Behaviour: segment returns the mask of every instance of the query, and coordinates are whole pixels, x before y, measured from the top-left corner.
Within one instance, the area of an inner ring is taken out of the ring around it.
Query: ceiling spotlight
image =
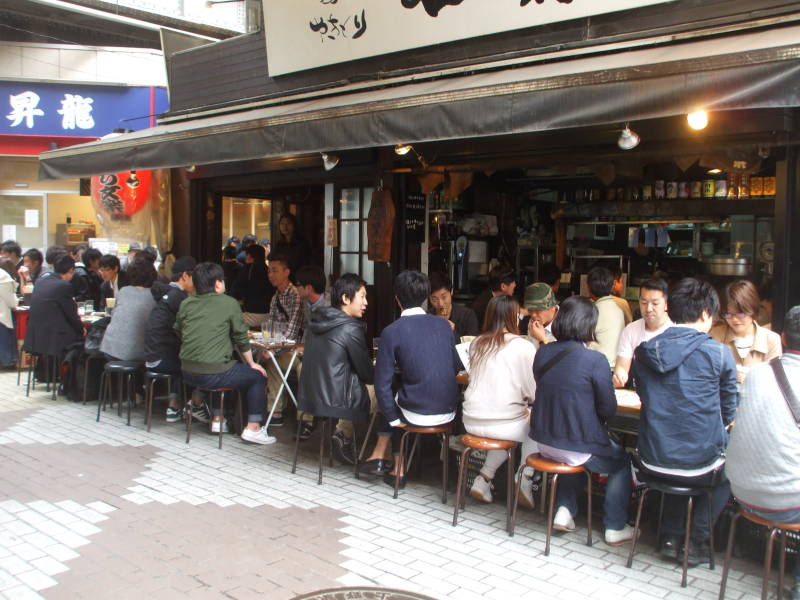
[[[402,156],[408,154],[412,150],[412,146],[409,144],[397,144],[394,149],[395,154]]]
[[[136,170],[131,170],[128,178],[126,181],[126,185],[130,188],[135,188],[139,187],[140,183],[141,183],[136,174]]]
[[[195,165],[190,165],[184,168],[188,173],[192,173],[196,172],[197,168],[197,166]]]
[[[715,175],[723,173],[722,172],[722,170],[718,168],[712,168],[707,171],[707,174],[711,175]]]
[[[338,156],[332,154],[322,153],[321,154],[325,171],[330,171],[339,164],[340,160]]]
[[[701,130],[705,128],[708,124],[708,113],[704,110],[700,109],[692,112],[687,115],[687,120],[690,127],[695,130]]]
[[[625,150],[631,150],[638,146],[640,142],[640,136],[632,130],[630,128],[628,124],[626,124],[619,137],[617,143],[620,149]]]

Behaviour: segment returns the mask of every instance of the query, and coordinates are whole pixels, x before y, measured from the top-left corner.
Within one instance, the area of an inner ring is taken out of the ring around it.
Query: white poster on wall
[[[269,75],[273,76],[367,57],[562,21],[670,2],[675,0],[273,0],[263,0],[264,27],[266,34]]]
[[[24,222],[26,228],[39,228],[39,210],[33,209],[26,209],[24,212]]]
[[[2,227],[2,236],[3,240],[17,240],[16,225],[8,225],[4,224]]]

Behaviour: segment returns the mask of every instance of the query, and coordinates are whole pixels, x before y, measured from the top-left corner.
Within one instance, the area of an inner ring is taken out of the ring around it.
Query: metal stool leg
[[[105,411],[105,390],[107,375],[105,369],[101,375],[100,384],[100,397],[98,402],[97,415],[96,421],[99,422],[101,409]]]
[[[321,485],[322,481],[323,466],[324,460],[325,446],[327,442],[328,419],[324,417],[322,420],[320,436],[319,458],[318,473],[318,485]]]
[[[293,459],[293,463],[291,471],[292,474],[296,473],[297,460],[299,449],[300,437],[300,433],[302,425],[302,417],[303,413],[301,411],[297,417],[297,429],[295,439],[294,455]]]
[[[466,469],[465,465],[469,458],[472,449],[471,447],[467,447],[462,451],[459,466],[459,473],[457,483],[456,496],[454,506],[454,510],[452,526],[457,526],[459,510],[464,502],[466,491],[465,493],[466,483]]]
[[[764,565],[764,570],[762,582],[762,592],[761,596],[762,600],[768,600],[768,594],[769,582],[771,574],[771,567],[774,543],[774,539],[778,531],[778,528],[773,528],[770,532],[767,549],[765,554]],[[781,589],[778,593],[782,593]]]
[[[357,437],[357,433],[355,423],[353,423],[353,434],[352,438],[354,459],[354,475],[356,479],[360,479],[359,467],[360,459],[360,453],[358,445]],[[361,450],[363,452],[363,445]]]
[[[555,503],[557,487],[558,474],[554,473],[552,477],[550,495],[548,506],[548,514],[546,538],[546,543],[544,555],[549,557],[550,543],[552,534],[554,505]],[[548,474],[544,473],[545,477]]]
[[[147,427],[147,431],[150,432],[151,430],[152,416],[152,410],[154,398],[154,394],[155,378],[150,378],[147,388],[147,395],[145,411],[145,422]],[[169,386],[169,379],[168,384]]]
[[[410,432],[408,431],[404,431],[401,437],[400,449],[400,453],[397,459],[397,463],[395,465],[395,481],[393,498],[397,499],[399,492],[400,477],[401,469],[406,475],[405,452],[407,438]]]
[[[785,560],[786,554],[786,532],[781,529],[780,535],[781,539],[780,548],[779,571],[778,586],[777,598],[780,600],[784,595]]]
[[[369,439],[373,430],[374,429],[378,414],[377,411],[372,414],[369,422],[367,431],[365,435],[363,445],[362,443],[361,453],[357,455],[357,462],[361,462],[363,459],[363,453],[365,452],[368,445]]]
[[[31,354],[29,358],[27,374],[26,397],[29,397],[31,386],[32,388],[32,377],[33,379],[33,388],[35,391],[35,369],[38,362],[38,356]]]
[[[586,473],[587,479],[587,546],[592,546],[592,474],[587,469]]]
[[[513,486],[514,478],[513,474],[514,472],[514,458],[516,446],[507,449],[507,501],[506,505],[507,515],[506,531],[510,533],[511,524],[512,502],[512,495],[514,492],[514,484]]]
[[[645,487],[642,490],[638,503],[634,528],[633,537],[626,565],[627,568],[631,568],[636,548],[641,522],[641,515],[646,495],[651,490]]]
[[[218,441],[218,449],[222,449],[222,442],[225,419],[224,403],[225,399],[225,393],[223,390],[220,394],[220,411],[221,419],[219,428]]]
[[[522,480],[524,469],[522,465],[517,474],[513,502],[513,506],[511,518],[511,523],[509,532],[509,536],[513,538],[515,527],[519,493]],[[523,455],[522,460],[523,466],[526,459]],[[543,473],[543,480],[546,480],[546,473]]]
[[[193,418],[192,409],[192,403],[191,398],[187,401],[185,401],[185,406],[184,410],[186,422],[186,430],[187,434],[185,443],[188,444],[189,443],[192,431]]]
[[[333,468],[334,464],[333,451],[333,435],[335,430],[333,420],[332,418],[324,418],[328,421],[327,434],[323,436],[327,441],[328,446],[329,462],[329,467]],[[323,427],[323,432],[325,431]]]
[[[684,543],[684,552],[682,564],[682,572],[681,587],[687,587],[688,558],[691,540],[690,540],[693,503],[693,496],[688,496],[686,519],[686,523]],[[712,517],[709,514],[709,519]]]
[[[714,539],[713,530],[714,532],[713,510],[712,495],[711,490],[708,490],[706,494],[708,507],[709,537],[709,570],[715,570]]]
[[[447,493],[449,473],[449,434],[445,432],[441,434],[442,438],[442,446],[441,450],[442,454],[442,467],[443,471],[442,476],[442,504],[447,504]],[[421,467],[421,455],[419,461]]]
[[[135,399],[134,384],[133,380],[134,378],[133,374],[128,373],[126,378],[127,402],[127,420],[126,424],[130,426],[132,408]]]
[[[741,513],[736,513],[731,520],[730,528],[726,550],[723,569],[720,586],[719,600],[724,600],[728,575],[732,556],[736,525]]]

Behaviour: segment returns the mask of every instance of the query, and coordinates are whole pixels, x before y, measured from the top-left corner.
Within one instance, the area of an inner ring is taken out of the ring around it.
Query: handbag
[[[799,428],[800,426],[800,404],[791,387],[784,369],[778,357],[770,361],[770,365],[772,368],[779,387]]]

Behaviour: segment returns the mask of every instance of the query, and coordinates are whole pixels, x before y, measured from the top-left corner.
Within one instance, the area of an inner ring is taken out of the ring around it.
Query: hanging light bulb
[[[622,131],[617,143],[620,149],[625,150],[631,150],[638,146],[640,142],[640,136],[629,127],[629,124],[626,123],[625,127]]]
[[[412,150],[412,146],[409,144],[397,144],[394,149],[395,154],[402,156],[408,154]]]
[[[128,178],[126,181],[126,185],[130,188],[136,188],[140,185],[140,181],[136,174],[136,170],[131,170]]]
[[[323,164],[325,171],[329,171],[333,169],[340,161],[339,157],[333,154],[321,153]]]
[[[708,113],[704,110],[700,109],[692,112],[687,115],[687,120],[690,127],[695,130],[701,130],[705,128],[708,124]]]

